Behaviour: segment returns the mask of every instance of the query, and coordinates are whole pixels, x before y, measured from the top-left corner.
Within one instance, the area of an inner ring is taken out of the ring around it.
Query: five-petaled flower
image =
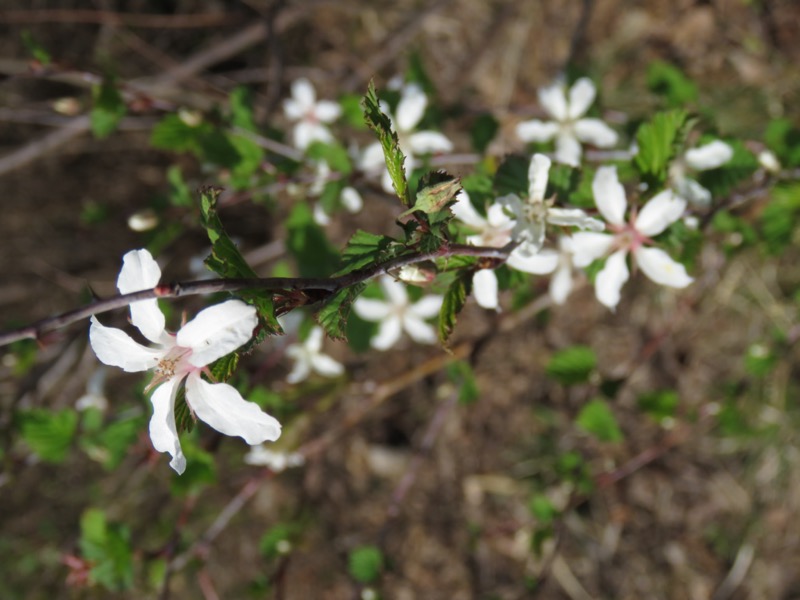
[[[388,276],[381,276],[380,284],[388,301],[365,298],[358,298],[352,306],[358,316],[366,320],[380,322],[378,334],[370,340],[373,348],[380,350],[385,350],[391,347],[400,339],[402,330],[406,331],[415,342],[430,344],[436,342],[436,332],[425,320],[438,314],[443,300],[442,296],[434,295],[425,296],[415,303],[411,303],[404,284],[397,281]]]
[[[341,115],[342,109],[338,103],[331,101],[323,100],[317,101],[315,89],[309,80],[302,78],[293,81],[291,88],[292,96],[284,101],[283,105],[286,116],[293,121],[297,121],[293,129],[293,145],[300,150],[306,150],[311,143],[315,141],[330,143],[335,140],[325,124],[334,122]]]
[[[136,302],[130,305],[131,321],[154,346],[150,347],[139,344],[121,330],[104,326],[93,316],[91,320],[90,343],[101,362],[131,372],[153,369],[156,374],[147,389],[153,389],[151,400],[154,411],[148,427],[154,448],[160,452],[167,452],[173,457],[169,465],[180,474],[185,470],[186,462],[179,440],[174,413],[176,396],[180,387],[185,386],[186,401],[193,414],[221,433],[241,437],[250,445],[276,440],[280,436],[281,426],[277,420],[263,412],[255,403],[244,400],[235,388],[225,383],[209,383],[200,376],[207,371],[207,365],[240,347],[250,339],[258,321],[255,308],[238,300],[230,300],[203,310],[174,335],[165,329],[165,317],[158,307],[156,299]],[[147,250],[134,250],[125,255],[117,286],[122,294],[153,288],[157,285],[161,274],[157,264]]]
[[[555,120],[546,122],[536,119],[519,123],[516,128],[517,136],[525,142],[548,142],[555,137],[555,161],[575,166],[580,163],[582,152],[581,142],[603,148],[612,147],[617,143],[618,137],[615,131],[598,118],[581,118],[587,111],[595,99],[597,89],[589,78],[582,78],[577,80],[570,89],[568,99],[564,83],[559,81],[539,90],[538,95],[543,109]]]
[[[299,344],[291,344],[286,349],[286,355],[295,361],[294,367],[287,377],[287,381],[292,384],[305,380],[313,371],[326,377],[336,377],[342,374],[344,370],[343,365],[321,352],[323,339],[323,330],[319,327],[313,327],[305,341]]]
[[[596,232],[604,230],[603,222],[588,216],[582,209],[567,209],[553,207],[554,200],[544,198],[549,176],[551,160],[539,153],[533,155],[529,168],[528,176],[529,182],[528,197],[524,200],[513,194],[501,197],[497,201],[506,207],[516,221],[512,233],[512,239],[520,244],[514,253],[523,258],[536,255],[544,244],[547,224],[578,228]],[[513,259],[509,264],[521,270],[527,270],[515,265]]]
[[[695,180],[687,176],[687,169],[698,171],[712,170],[718,168],[731,160],[733,156],[733,149],[727,144],[718,139],[700,147],[687,150],[684,155],[675,159],[670,166],[669,177],[672,188],[675,194],[693,204],[703,207],[709,206],[712,198],[711,192]]]
[[[431,130],[415,132],[414,130],[422,119],[428,102],[427,96],[418,84],[410,84],[403,87],[402,95],[397,108],[395,119],[382,104],[381,109],[389,118],[397,134],[400,147],[405,157],[404,167],[407,177],[417,164],[416,156],[440,152],[450,152],[453,146],[449,139],[442,134]],[[391,178],[386,167],[383,151],[380,142],[375,142],[366,148],[360,160],[359,168],[368,173],[382,173],[382,188],[390,194],[393,190]]]
[[[611,253],[595,281],[595,290],[598,300],[613,310],[619,302],[621,288],[630,276],[625,257],[631,252],[637,264],[649,279],[659,284],[676,288],[687,287],[693,280],[687,274],[683,265],[673,260],[662,249],[646,246],[652,243],[652,239],[681,217],[686,207],[686,200],[677,196],[670,190],[664,190],[649,200],[638,214],[634,210],[629,222],[625,221],[627,202],[624,189],[617,176],[616,167],[609,166],[598,169],[593,182],[593,192],[598,209],[607,221],[613,234],[579,232],[573,235],[572,251],[575,267],[587,267],[592,261]]]

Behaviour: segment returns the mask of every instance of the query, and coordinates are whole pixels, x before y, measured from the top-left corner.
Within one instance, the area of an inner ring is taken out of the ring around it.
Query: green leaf
[[[460,180],[442,171],[434,171],[428,173],[420,179],[413,207],[402,213],[397,217],[398,219],[418,211],[428,214],[439,212],[455,201],[455,197],[461,188]],[[438,219],[431,222],[438,222],[443,219]]]
[[[482,113],[476,117],[470,130],[470,136],[473,147],[478,153],[483,153],[494,138],[499,128],[499,122],[494,116],[489,113]]]
[[[374,546],[362,546],[350,552],[348,559],[348,569],[351,576],[356,580],[362,583],[367,584],[375,582],[378,578],[383,568],[384,560],[380,549]]]
[[[191,436],[183,436],[181,440],[182,449],[186,457],[186,469],[180,477],[172,477],[170,481],[170,490],[173,495],[183,497],[197,495],[208,486],[214,485],[217,481],[215,461],[213,455],[200,448]]]
[[[663,61],[657,60],[648,65],[646,80],[649,89],[665,98],[670,106],[676,108],[683,106],[696,100],[698,93],[696,84],[692,81],[679,69],[673,65]]]
[[[473,273],[469,271],[462,271],[450,285],[444,297],[439,316],[439,320],[438,333],[440,341],[445,345],[453,330],[457,321],[457,316],[463,308],[466,303],[467,298],[471,290]]]
[[[242,129],[253,132],[257,132],[258,128],[255,122],[252,105],[253,100],[251,91],[247,88],[243,86],[237,86],[231,93],[229,97],[229,103],[231,114],[231,124]]]
[[[262,556],[266,558],[274,558],[286,554],[291,548],[292,539],[297,535],[300,529],[300,525],[293,523],[279,523],[269,529],[261,538],[259,542],[259,550]]]
[[[776,256],[781,254],[792,245],[797,228],[800,221],[800,184],[794,182],[778,184],[772,189],[771,200],[764,208],[760,216],[760,224],[767,251],[771,254]]]
[[[360,283],[344,289],[343,289],[330,298],[318,312],[316,315],[316,320],[330,338],[335,339],[346,339],[345,331],[352,304],[358,296],[366,287],[366,283]]]
[[[222,167],[235,170],[243,158],[232,141],[232,136],[224,132],[217,129],[210,129],[198,137],[198,148],[194,151],[200,160],[209,162]]]
[[[297,261],[298,269],[302,277],[325,277],[336,271],[339,266],[339,256],[327,239],[323,229],[314,221],[312,211],[306,203],[297,203],[293,208],[285,224],[288,233],[287,242],[287,248]]]
[[[495,189],[498,195],[516,194],[522,198],[527,197],[528,193],[528,171],[530,163],[530,158],[522,155],[509,155],[500,165],[495,175],[494,183]]]
[[[110,81],[104,81],[101,85],[97,85],[92,88],[93,104],[90,114],[91,129],[96,138],[104,138],[115,130],[119,122],[125,115],[127,111],[126,105],[115,84]]]
[[[191,207],[194,203],[193,195],[185,181],[180,167],[177,165],[171,165],[167,171],[167,180],[170,184],[169,201],[173,206],[184,207]]]
[[[556,352],[550,360],[546,368],[547,375],[565,385],[585,383],[596,366],[596,355],[590,347],[577,345]]]
[[[201,222],[206,231],[212,246],[212,251],[205,261],[208,268],[224,278],[257,278],[256,274],[245,260],[238,248],[227,234],[219,218],[216,207],[220,189],[210,187],[201,190]],[[258,312],[260,321],[265,333],[274,334],[282,331],[275,317],[272,294],[261,290],[241,290],[239,294],[254,305]]]
[[[23,44],[30,55],[43,66],[48,66],[52,61],[51,56],[38,41],[33,36],[29,30],[23,30],[21,33],[21,37]]]
[[[644,393],[637,398],[637,404],[639,409],[658,421],[674,417],[679,404],[679,398],[677,393],[672,390],[659,391]]]
[[[780,161],[784,166],[793,167],[800,165],[800,128],[795,127],[791,120],[786,118],[781,118],[770,121],[767,126],[764,133],[764,140],[768,147],[775,152]]]
[[[373,82],[370,82],[367,92],[362,101],[362,107],[366,123],[377,136],[383,150],[387,168],[396,193],[402,204],[408,207],[412,207],[404,166],[405,158],[400,147],[397,135],[392,129],[390,119],[381,111]]]
[[[154,128],[149,142],[154,148],[179,152],[198,151],[200,138],[210,131],[210,126],[203,122],[192,126],[177,114],[169,114],[160,121]]]
[[[80,522],[81,531],[80,546],[83,557],[93,563],[89,574],[91,582],[104,586],[107,590],[117,592],[129,589],[133,586],[133,554],[130,542],[130,530],[123,525],[109,523],[104,512],[99,509],[90,508],[85,511]]]
[[[744,358],[744,364],[747,372],[755,377],[764,377],[772,372],[778,362],[778,358],[774,352],[766,345],[762,343],[754,343],[749,346]]]
[[[58,411],[52,411],[44,409],[33,409],[17,413],[18,425],[23,439],[38,456],[44,461],[57,463],[64,460],[74,437],[79,419],[76,411],[69,409]]]
[[[396,251],[402,248],[392,237],[373,234],[362,230],[358,230],[351,237],[342,253],[343,267],[333,275],[338,276],[363,268],[371,264],[381,263],[396,255]]]
[[[324,161],[328,164],[331,170],[344,176],[349,175],[352,171],[352,163],[346,148],[336,142],[327,144],[317,141],[310,144],[306,151],[307,156],[313,160]]]
[[[649,183],[661,185],[666,181],[669,163],[676,154],[685,137],[688,118],[687,112],[681,110],[670,111],[657,113],[651,120],[640,125],[636,137],[639,149],[634,161],[642,176]]]
[[[237,353],[233,352],[213,362],[209,368],[214,380],[221,382],[225,382],[229,380],[231,376],[235,373],[239,362],[239,356]]]
[[[559,512],[547,496],[540,494],[536,494],[531,497],[528,507],[531,513],[538,522],[542,524],[547,524],[552,523],[554,519],[558,516]]]
[[[466,405],[471,404],[478,400],[480,396],[480,391],[478,387],[474,372],[468,361],[460,360],[452,363],[447,367],[446,371],[449,378],[458,388],[458,399],[460,404]]]
[[[105,469],[110,470],[117,468],[127,454],[129,448],[138,438],[144,423],[144,417],[138,416],[123,418],[109,424],[101,429],[93,436],[87,439],[84,434],[81,445],[85,452],[93,459],[101,463]],[[84,413],[85,417],[83,427],[85,433],[87,428],[86,421],[87,413]]]
[[[575,422],[582,429],[591,434],[601,441],[608,442],[619,442],[623,440],[623,436],[613,413],[607,404],[603,400],[597,399],[591,401],[584,406],[578,415]]]

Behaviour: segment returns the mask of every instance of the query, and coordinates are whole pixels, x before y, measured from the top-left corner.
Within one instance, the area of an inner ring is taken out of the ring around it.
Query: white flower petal
[[[596,97],[596,88],[591,79],[583,77],[579,79],[574,83],[569,92],[569,96],[568,117],[573,120],[578,118],[587,112]]]
[[[389,276],[383,275],[379,281],[380,285],[390,304],[397,306],[405,306],[408,302],[408,297],[405,284],[402,283]]]
[[[353,304],[353,309],[358,316],[363,319],[369,321],[382,321],[391,313],[392,307],[389,303],[375,299],[365,298],[358,298]]]
[[[614,241],[614,236],[608,234],[589,232],[577,232],[571,236],[571,249],[573,256],[573,262],[576,267],[583,268],[605,255],[610,249]]]
[[[555,161],[575,167],[579,166],[582,154],[582,148],[577,138],[571,132],[563,131],[557,135],[556,140]]]
[[[634,253],[637,263],[647,277],[658,284],[676,288],[683,288],[689,285],[693,280],[686,272],[684,265],[675,261],[665,252],[658,248],[639,247]]]
[[[598,119],[592,118],[578,120],[574,125],[574,131],[577,138],[583,142],[602,148],[607,148],[616,145],[618,138],[618,134],[604,122]]]
[[[262,411],[258,405],[244,399],[234,387],[224,383],[213,384],[203,381],[198,373],[191,373],[186,380],[186,391],[187,401],[197,417],[219,432],[231,436],[240,436],[250,445],[277,440],[281,433],[281,425],[276,419]]]
[[[304,118],[307,108],[294,99],[290,98],[283,101],[283,106],[284,112],[287,118],[292,121],[296,121]]]
[[[529,166],[528,175],[529,185],[528,190],[529,200],[540,201],[544,199],[549,176],[549,170],[551,166],[551,162],[549,158],[542,154],[536,153],[533,156]]]
[[[605,225],[602,221],[588,216],[582,209],[574,209],[552,208],[548,212],[547,221],[553,225],[562,226],[574,226],[584,230],[596,232],[604,231]]]
[[[481,230],[485,229],[488,225],[487,220],[479,214],[472,204],[467,192],[462,190],[456,196],[456,202],[450,208],[456,218],[465,224],[476,229]]]
[[[555,304],[561,305],[565,302],[572,290],[573,286],[573,278],[572,271],[567,261],[562,261],[559,266],[554,272],[549,285],[549,294]]]
[[[324,227],[330,224],[330,218],[324,209],[321,203],[315,203],[313,210],[313,214],[314,222],[319,225]]]
[[[311,372],[311,363],[304,354],[293,357],[297,360],[296,361],[291,371],[287,376],[287,382],[291,384],[295,384],[308,378]],[[300,354],[295,352],[290,353],[291,347],[287,349],[286,354],[291,357],[294,354]],[[302,352],[299,348],[296,349]]]
[[[621,289],[624,284],[629,278],[629,271],[626,262],[627,250],[619,250],[610,256],[602,270],[597,275],[595,282],[595,290],[597,299],[603,304],[613,310],[619,302]]]
[[[415,84],[410,84],[404,87],[402,96],[398,104],[395,124],[399,132],[407,132],[412,131],[421,120],[424,114],[428,101],[427,96],[419,85]]]
[[[710,205],[712,198],[711,192],[694,180],[683,177],[675,185],[675,190],[678,195],[693,204],[702,207],[706,207]]]
[[[306,112],[314,106],[316,98],[316,93],[314,87],[308,79],[304,78],[299,78],[292,83],[291,88],[292,99]]]
[[[388,169],[384,168],[382,174],[381,179],[381,183],[382,189],[386,192],[390,194],[395,194],[394,184]],[[413,162],[413,157],[406,156],[405,166],[405,170],[408,176],[411,170]]]
[[[430,318],[439,314],[443,300],[443,296],[437,295],[428,295],[423,297],[418,301],[409,307],[407,312],[417,317],[424,319]]]
[[[452,151],[453,145],[451,141],[445,136],[437,131],[427,130],[411,134],[407,139],[408,145],[413,155],[419,155],[437,153],[446,153]]]
[[[551,140],[559,131],[559,125],[555,122],[545,122],[535,119],[522,122],[517,125],[515,130],[518,137],[525,142],[546,142]]]
[[[636,218],[635,227],[643,235],[651,237],[659,234],[682,216],[686,208],[686,200],[674,195],[669,189],[661,192],[648,201]]]
[[[344,368],[342,364],[335,360],[331,357],[323,354],[316,354],[311,356],[311,363],[314,371],[326,377],[336,377],[340,375],[344,372]]]
[[[474,274],[472,282],[473,294],[478,305],[485,309],[496,310],[498,307],[498,282],[494,270],[490,269],[480,269]]]
[[[402,324],[400,318],[395,315],[391,315],[381,322],[377,335],[371,339],[371,346],[378,350],[386,350],[394,346],[401,337],[402,329]]]
[[[145,347],[135,341],[120,329],[104,326],[92,315],[89,336],[91,345],[99,360],[106,365],[119,367],[127,372],[135,372],[144,371],[156,367],[165,352],[164,350]]]
[[[310,331],[303,345],[312,353],[319,353],[322,347],[324,337],[324,333],[321,327],[314,326]]]
[[[117,287],[121,294],[125,294],[154,288],[159,282],[161,275],[161,271],[157,263],[147,250],[142,249],[128,252],[123,258],[123,265],[117,280]],[[142,333],[149,340],[155,343],[161,342],[165,329],[165,318],[158,306],[156,299],[134,302],[130,305],[131,321]]]
[[[491,227],[498,229],[506,227],[510,229],[513,224],[513,220],[508,216],[503,208],[502,204],[495,202],[487,208],[487,216],[486,220]]]
[[[153,392],[150,399],[153,406],[153,412],[149,424],[149,434],[155,451],[168,453],[173,457],[169,464],[178,474],[182,474],[186,466],[186,459],[182,451],[174,415],[174,402],[179,383],[179,379],[170,379],[158,386]]]
[[[688,166],[696,170],[708,170],[717,168],[730,161],[733,156],[733,150],[731,146],[719,140],[714,141],[701,147],[688,150],[685,154],[685,160]]]
[[[416,316],[410,313],[405,313],[403,320],[403,328],[416,343],[431,344],[436,342],[437,338],[436,333],[432,326]]]
[[[316,103],[314,110],[315,117],[320,121],[324,123],[330,123],[339,118],[342,112],[341,106],[337,103],[332,101],[324,100]]]
[[[326,143],[330,143],[334,140],[332,135],[324,124],[305,121],[301,121],[296,124],[293,129],[293,142],[295,147],[300,150],[306,150],[310,144],[316,141]]]
[[[342,204],[346,210],[352,214],[358,213],[363,207],[363,199],[359,192],[354,188],[349,185],[342,189],[340,198]]]
[[[605,166],[598,169],[593,180],[592,187],[594,198],[598,209],[608,222],[617,225],[623,225],[627,202],[624,188],[618,179],[616,167],[612,166]]]
[[[254,307],[238,300],[230,300],[202,310],[196,317],[181,328],[177,335],[177,345],[193,349],[189,361],[193,366],[202,367],[242,346],[251,338],[258,323],[258,318]]]
[[[509,267],[523,272],[540,275],[547,274],[553,272],[558,264],[559,257],[557,253],[549,249],[542,250],[539,253],[530,255],[518,252],[516,248],[509,256],[506,263]]]
[[[561,82],[556,82],[548,86],[539,89],[538,93],[539,101],[542,106],[552,117],[558,121],[564,121],[568,119],[568,110],[564,87]]]
[[[385,168],[385,163],[383,151],[380,143],[376,143],[370,144],[363,152],[359,161],[359,168],[366,172],[374,172]]]

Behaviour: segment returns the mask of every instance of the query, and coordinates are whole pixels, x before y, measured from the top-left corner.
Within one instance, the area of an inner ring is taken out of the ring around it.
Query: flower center
[[[180,376],[181,377],[191,371],[194,367],[188,363],[188,358],[192,352],[191,348],[175,346],[161,358],[154,370],[155,374],[153,379],[145,389],[146,392],[166,381]]]

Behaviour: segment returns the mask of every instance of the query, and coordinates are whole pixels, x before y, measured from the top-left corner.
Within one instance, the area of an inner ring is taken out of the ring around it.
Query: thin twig
[[[35,322],[27,326],[0,334],[0,346],[24,339],[42,339],[44,335],[70,324],[91,316],[127,306],[134,302],[159,298],[170,298],[247,290],[259,290],[281,292],[307,291],[315,302],[329,298],[345,288],[368,281],[380,275],[409,265],[434,259],[458,256],[472,256],[505,260],[516,244],[511,243],[503,248],[495,248],[454,244],[439,250],[402,256],[336,277],[324,278],[247,278],[202,280],[162,284],[150,289],[115,296],[94,302],[86,306]]]

